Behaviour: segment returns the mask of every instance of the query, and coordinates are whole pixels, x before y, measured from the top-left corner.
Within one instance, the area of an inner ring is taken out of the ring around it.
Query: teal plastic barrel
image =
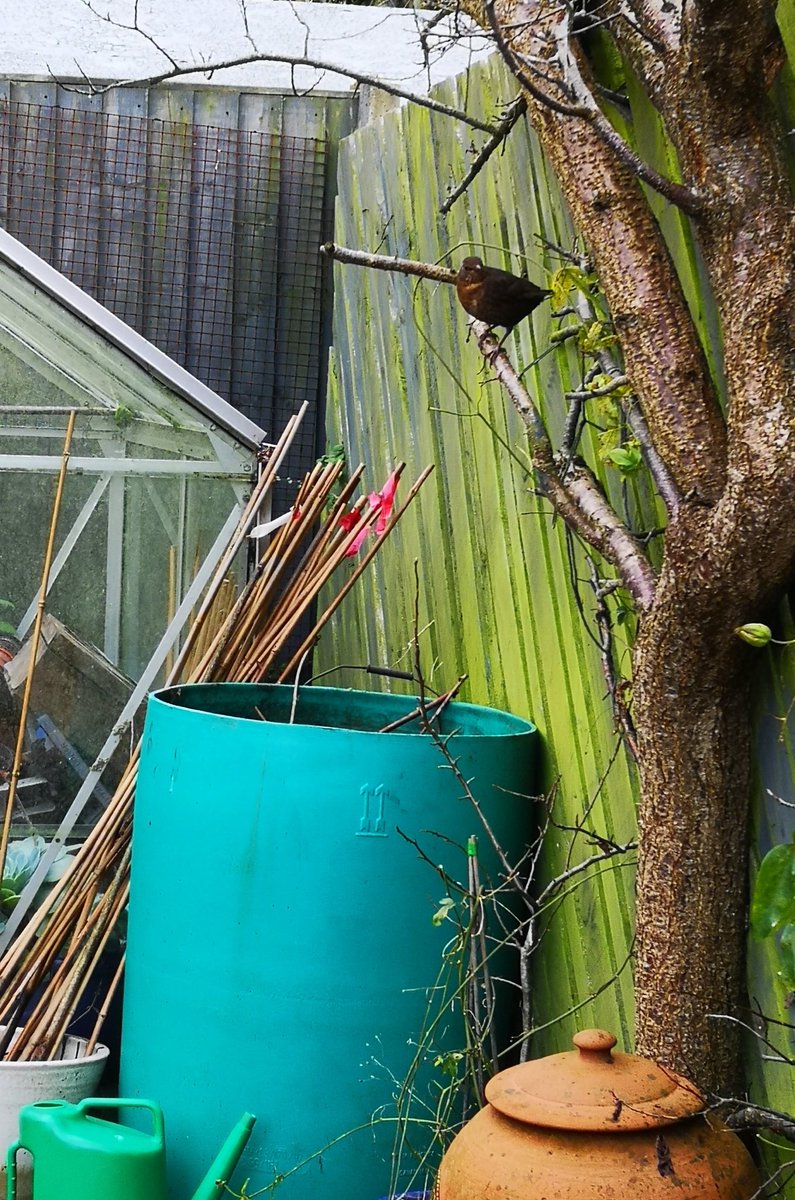
[[[395,1115],[394,1098],[421,1044],[422,1068],[415,1081],[411,1112],[428,1121],[445,1080],[436,1055],[463,1049],[460,1014],[448,1005],[427,1041],[421,1034],[454,925],[432,923],[446,889],[433,863],[467,883],[467,836],[477,833],[482,871],[496,880],[500,870],[471,803],[432,738],[413,722],[392,733],[376,732],[416,706],[408,697],[310,687],[302,689],[290,724],[293,691],[285,685],[189,685],[160,692],[149,700],[137,785],[120,1084],[126,1096],[155,1096],[166,1113],[170,1199],[189,1200],[205,1161],[243,1106],[259,1117],[239,1172],[254,1192],[282,1176],[277,1200],[368,1200],[410,1186],[415,1159],[432,1140],[428,1125],[411,1124],[399,1158],[401,1176],[392,1178],[395,1125],[372,1117]],[[510,861],[518,862],[531,834],[535,727],[505,712],[452,703],[442,717],[442,733],[457,731],[448,745]]]

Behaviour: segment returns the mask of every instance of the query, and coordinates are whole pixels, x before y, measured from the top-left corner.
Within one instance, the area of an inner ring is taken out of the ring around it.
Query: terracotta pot
[[[604,1030],[586,1030],[574,1036],[575,1050],[526,1063],[497,1074],[486,1086],[487,1105],[457,1135],[441,1163],[437,1184],[437,1200],[682,1200],[749,1200],[761,1185],[759,1175],[741,1140],[705,1109],[704,1097],[683,1078],[643,1058],[613,1051],[616,1038]]]

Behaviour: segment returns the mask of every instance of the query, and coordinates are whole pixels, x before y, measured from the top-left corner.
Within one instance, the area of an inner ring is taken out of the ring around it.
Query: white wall
[[[487,50],[483,38],[459,39],[449,46],[449,27],[443,23],[434,30],[431,68],[425,70],[418,34],[431,12],[334,4],[301,3],[290,0],[246,0],[250,41],[246,36],[240,0],[138,0],[139,26],[182,65],[225,61],[255,52],[309,57],[387,79],[415,93],[425,93],[432,84],[465,70],[474,55],[481,58]],[[0,77],[29,80],[54,78],[71,82],[85,75],[96,82],[145,79],[168,68],[168,60],[146,37],[132,29],[118,28],[133,21],[133,0],[94,0],[94,12],[81,0],[33,0],[26,4],[2,0],[3,17],[0,44]],[[212,83],[244,89],[288,90],[315,87],[324,92],[350,91],[354,82],[337,74],[297,68],[294,80],[289,67],[282,64],[259,63],[188,77],[190,82]],[[97,13],[108,14],[116,25],[102,19]]]

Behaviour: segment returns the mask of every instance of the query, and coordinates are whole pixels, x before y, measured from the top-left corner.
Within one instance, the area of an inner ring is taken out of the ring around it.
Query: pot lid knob
[[[578,1032],[573,1038],[573,1043],[579,1051],[581,1061],[609,1063],[613,1061],[612,1051],[617,1043],[616,1037],[610,1032],[599,1029],[589,1029]]]
[[[490,1105],[503,1115],[530,1125],[567,1130],[585,1130],[612,1134],[664,1126],[703,1111],[705,1101],[699,1091],[684,1078],[648,1059],[615,1051],[616,1037],[610,1032],[599,1028],[579,1031],[573,1038],[574,1050],[523,1063],[499,1073],[486,1085],[486,1098]]]

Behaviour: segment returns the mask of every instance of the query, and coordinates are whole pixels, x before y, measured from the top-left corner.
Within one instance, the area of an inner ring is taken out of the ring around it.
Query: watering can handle
[[[83,1099],[75,1107],[81,1114],[93,1109],[113,1109],[128,1108],[145,1109],[151,1113],[153,1121],[153,1129],[152,1134],[163,1146],[165,1141],[163,1112],[157,1103],[147,1100],[110,1097],[97,1097]],[[8,1200],[16,1200],[9,1191]]]
[[[6,1176],[7,1180],[6,1191],[7,1200],[16,1200],[16,1153],[20,1149],[21,1145],[20,1141],[16,1141],[8,1147],[6,1158]]]

